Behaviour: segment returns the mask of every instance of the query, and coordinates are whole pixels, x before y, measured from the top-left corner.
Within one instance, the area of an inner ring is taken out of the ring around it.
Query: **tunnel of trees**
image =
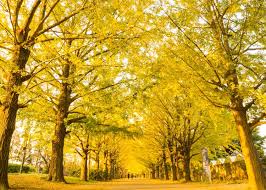
[[[236,176],[233,172],[237,171],[240,179],[248,179],[250,187],[255,190],[266,189],[265,171],[266,160],[262,149],[264,138],[259,136],[259,127],[265,123],[266,112],[265,15],[265,2],[260,0],[216,0],[192,1],[152,0],[142,1],[129,0],[125,1],[113,0],[8,0],[0,2],[0,190],[9,189],[8,172],[30,172],[45,173],[50,181],[66,182],[64,175],[77,176],[82,180],[108,180],[138,176],[170,180],[200,181],[205,177],[208,182],[208,171],[212,171],[212,178],[224,179],[229,176]],[[203,150],[207,150],[206,167],[202,166]]]

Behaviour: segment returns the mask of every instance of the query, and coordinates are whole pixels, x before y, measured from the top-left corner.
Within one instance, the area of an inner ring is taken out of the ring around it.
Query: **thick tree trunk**
[[[155,179],[156,178],[155,173],[156,175],[156,169],[155,165],[152,165],[151,170],[151,179]]]
[[[163,166],[163,162],[161,162],[159,166],[160,179],[162,179],[163,181],[164,177]]]
[[[258,154],[253,142],[252,137],[252,133],[248,125],[247,120],[246,113],[243,108],[238,110],[233,110],[233,114],[237,127],[238,134],[240,139],[241,147],[245,162],[246,165],[249,182],[250,188],[252,188],[252,190],[265,190],[266,188],[266,181],[264,175],[263,168],[261,162],[260,162]]]
[[[4,190],[8,189],[8,163],[10,146],[12,135],[14,131],[15,127],[15,123],[17,110],[13,108],[5,109],[1,107],[0,114],[0,119],[1,117],[0,124],[0,190]]]
[[[185,180],[186,182],[190,182],[191,181],[190,168],[190,155],[188,151],[185,151],[184,156],[184,162],[183,160],[184,166],[185,176]]]
[[[49,173],[48,180],[56,181],[65,182],[63,170],[63,158],[64,140],[66,133],[66,127],[64,121],[68,116],[69,107],[71,103],[71,99],[70,96],[72,91],[71,88],[68,83],[64,81],[61,85],[60,91],[59,102],[57,108],[57,112],[56,125],[55,129],[54,138],[52,141],[52,154]],[[63,71],[62,69],[63,76],[66,81],[69,77],[70,73],[70,63],[63,65]]]
[[[22,73],[25,68],[25,64],[27,63],[30,53],[29,49],[25,49],[19,45],[15,45],[13,52],[13,67],[10,72],[6,71],[7,78],[5,78],[6,82],[5,90],[4,95],[5,96],[3,101],[0,105],[0,190],[6,190],[8,187],[8,162],[9,156],[10,146],[12,135],[15,129],[16,118],[18,109],[19,108],[18,103],[18,99],[19,95],[17,92],[17,88],[21,86],[26,79],[23,80]]]
[[[54,138],[52,141],[52,153],[50,165],[49,172],[48,180],[56,181],[65,182],[63,170],[63,158],[64,140],[66,131],[64,123],[64,120],[59,119],[61,120],[57,122],[56,127]]]
[[[172,177],[173,181],[176,181],[177,179],[177,173],[175,161],[174,156],[173,154],[170,154],[171,165],[172,169]]]
[[[173,148],[173,144],[169,139],[168,144],[168,148],[170,156],[171,165],[172,171],[172,179],[173,181],[177,180],[177,174],[175,161]],[[168,131],[170,131],[169,129]]]
[[[158,165],[156,165],[156,179],[159,179],[160,177],[160,166]]]
[[[88,179],[88,163],[87,165],[88,161],[88,155],[89,154],[85,153],[82,159],[81,168],[80,180],[85,181],[89,180]]]

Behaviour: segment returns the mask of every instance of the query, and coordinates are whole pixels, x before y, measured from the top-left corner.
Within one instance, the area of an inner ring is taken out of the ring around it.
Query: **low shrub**
[[[8,173],[19,173],[20,171],[20,169],[21,165],[19,164],[9,164],[8,167]],[[35,172],[35,168],[34,168],[30,166],[23,166],[22,173],[24,173]]]

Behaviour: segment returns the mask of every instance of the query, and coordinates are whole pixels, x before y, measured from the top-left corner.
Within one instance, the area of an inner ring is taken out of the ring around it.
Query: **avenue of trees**
[[[265,172],[262,162],[261,144],[255,143],[258,128],[266,122],[266,113],[265,14],[265,1],[257,0],[181,0],[138,1],[128,0],[0,0],[0,190],[9,189],[8,176],[9,163],[16,161],[20,163],[20,173],[25,165],[30,165],[41,173],[47,173],[49,181],[65,182],[65,175],[77,175],[82,180],[109,180],[127,176],[127,151],[130,141],[135,150],[136,158],[151,171],[152,178],[158,177],[162,179],[167,179],[191,181],[191,170],[195,160],[201,160],[201,150],[208,147],[209,154],[234,146],[240,146],[232,149],[243,155],[250,188],[257,190],[266,190]]]

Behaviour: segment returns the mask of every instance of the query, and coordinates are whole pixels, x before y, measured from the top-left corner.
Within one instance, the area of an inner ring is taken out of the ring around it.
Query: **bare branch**
[[[76,152],[82,157],[84,156],[77,150],[79,149],[75,149]]]

